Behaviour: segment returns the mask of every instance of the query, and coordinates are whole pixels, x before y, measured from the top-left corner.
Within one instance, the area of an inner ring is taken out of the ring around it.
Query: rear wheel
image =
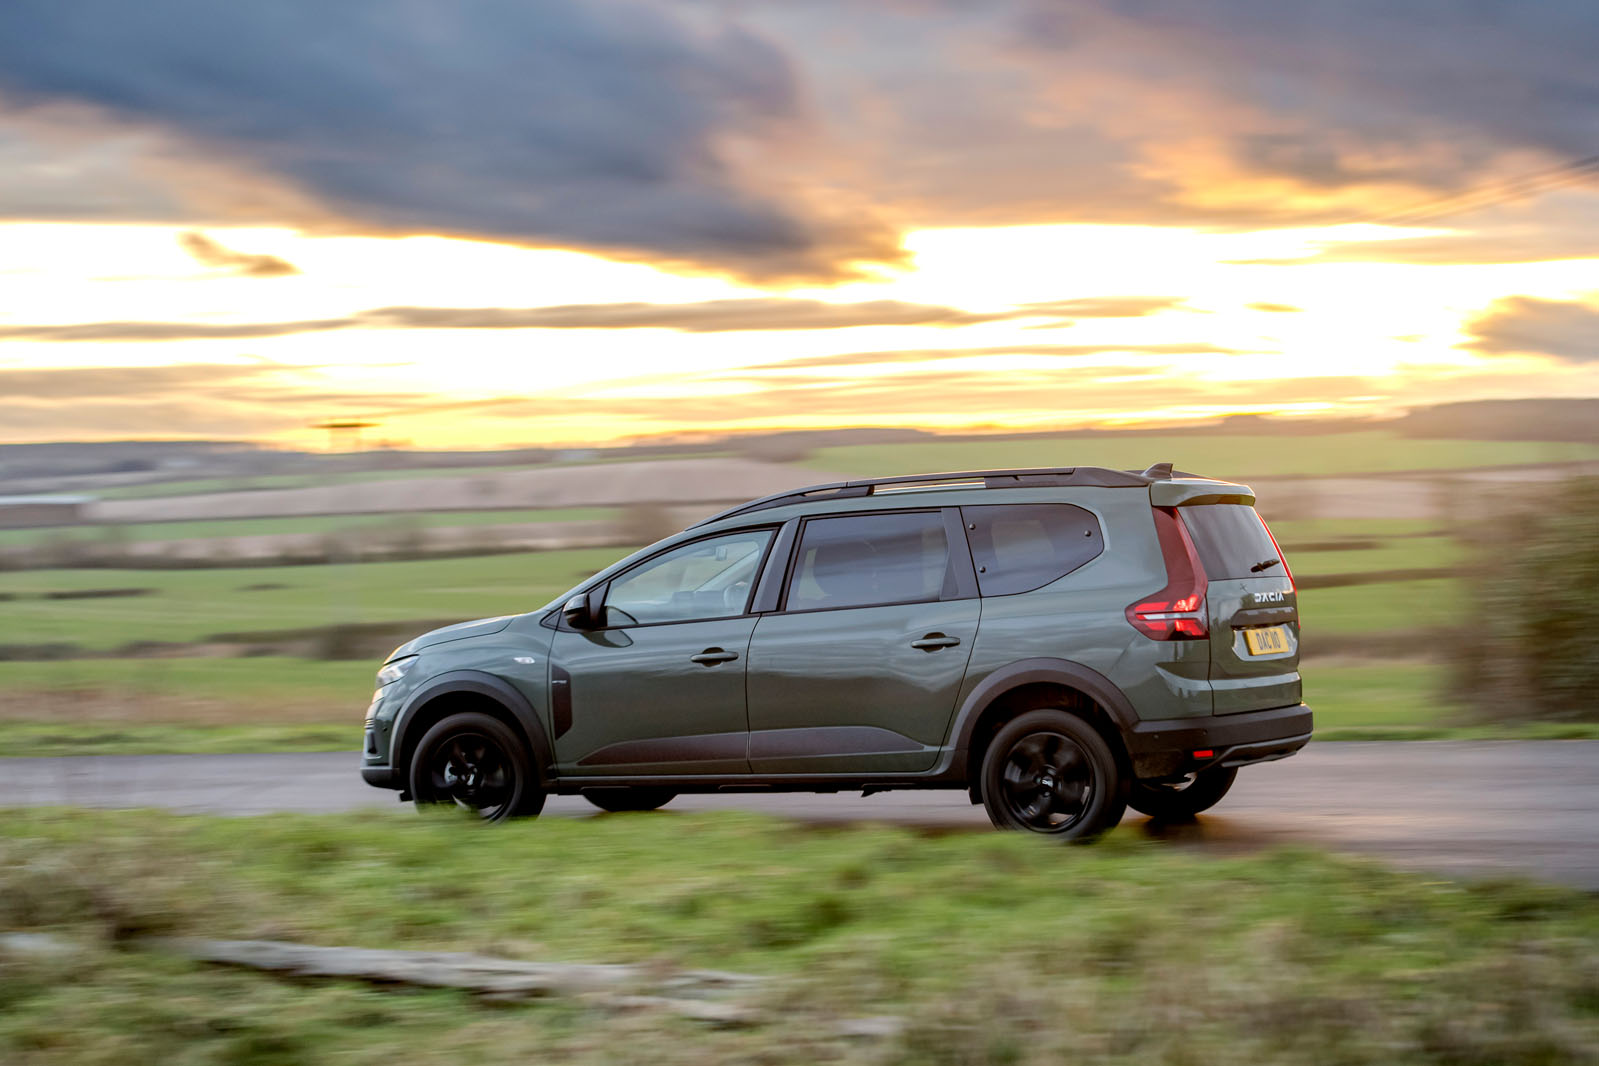
[[[676,793],[666,789],[654,788],[616,788],[587,790],[582,793],[583,797],[596,807],[609,812],[632,812],[656,810],[676,797]]]
[[[1023,714],[1001,728],[985,752],[981,775],[981,795],[989,816],[995,827],[1030,831],[1069,840],[1088,839],[1117,825],[1126,809],[1126,784],[1108,744],[1087,721],[1063,710],[1046,709]]]
[[[534,773],[526,746],[513,730],[498,719],[475,711],[448,716],[425,732],[412,757],[409,775],[410,790],[419,809],[449,804],[474,811],[486,821],[499,821],[516,816],[535,816],[543,807],[545,795]]]
[[[1133,782],[1127,804],[1133,809],[1157,819],[1171,821],[1184,820],[1212,807],[1224,797],[1236,778],[1237,768],[1217,767],[1207,768],[1171,782]]]

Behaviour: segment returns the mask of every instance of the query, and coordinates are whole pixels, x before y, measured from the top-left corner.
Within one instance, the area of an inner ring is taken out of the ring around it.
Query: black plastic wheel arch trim
[[[446,673],[431,679],[409,697],[396,716],[390,743],[391,778],[398,779],[407,771],[396,761],[421,735],[412,735],[418,710],[437,698],[458,694],[471,694],[493,699],[510,713],[529,742],[535,770],[541,787],[548,787],[554,780],[554,753],[543,723],[534,707],[520,691],[502,679],[481,671],[461,670]]]

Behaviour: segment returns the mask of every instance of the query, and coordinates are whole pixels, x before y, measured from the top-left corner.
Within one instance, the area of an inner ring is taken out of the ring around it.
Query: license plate
[[[1292,650],[1287,626],[1279,625],[1270,627],[1244,629],[1243,633],[1249,653],[1257,656],[1287,653]]]

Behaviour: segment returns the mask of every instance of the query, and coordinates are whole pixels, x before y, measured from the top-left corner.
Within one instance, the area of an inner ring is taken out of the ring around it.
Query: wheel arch
[[[429,728],[450,714],[470,710],[486,713],[510,726],[527,744],[541,787],[547,788],[553,783],[554,773],[553,749],[537,712],[524,695],[503,679],[478,671],[451,671],[431,679],[408,698],[398,715],[391,745],[390,763],[400,774],[406,774],[415,748]]]
[[[1108,678],[1089,667],[1064,659],[1038,658],[1017,661],[994,671],[973,689],[958,712],[954,730],[957,765],[969,787],[975,787],[987,745],[1004,723],[1027,711],[1044,707],[1062,707],[1085,718],[1103,736],[1124,773],[1130,774],[1131,763],[1122,733],[1139,720],[1126,696]]]

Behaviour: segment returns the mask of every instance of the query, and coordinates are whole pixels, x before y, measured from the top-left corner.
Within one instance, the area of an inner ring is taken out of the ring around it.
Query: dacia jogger
[[[729,509],[626,557],[535,611],[444,627],[399,646],[382,666],[365,725],[362,777],[421,805],[456,804],[492,819],[538,814],[549,794],[579,794],[606,811],[654,810],[684,792],[964,789],[997,826],[1075,839],[1114,827],[1128,806],[1159,818],[1186,818],[1220,801],[1242,767],[1295,754],[1311,737],[1312,715],[1301,699],[1298,604],[1292,575],[1247,486],[1177,472],[1161,463],[1140,473],[1092,467],[976,471],[850,481],[776,494]]]

